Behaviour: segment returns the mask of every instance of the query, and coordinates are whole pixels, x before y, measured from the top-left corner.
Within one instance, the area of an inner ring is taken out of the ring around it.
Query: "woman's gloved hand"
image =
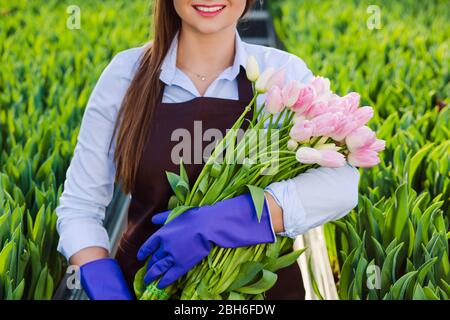
[[[272,225],[269,211],[265,200],[260,223],[258,220],[255,208],[250,194],[245,194],[234,198],[218,202],[214,205],[194,208],[183,213],[163,226],[150,237],[141,247],[137,256],[138,260],[143,260],[152,255],[147,267],[147,272],[143,280],[148,284],[162,275],[157,288],[164,288],[182,276],[208,255],[214,244],[224,248],[233,248],[253,245],[263,243],[276,242],[276,237]],[[156,224],[163,224],[171,211],[155,214],[151,221]]]
[[[127,285],[123,274],[117,261],[112,258],[103,258],[83,264],[80,268],[80,278],[83,288],[88,296],[92,300],[132,300],[133,298]]]

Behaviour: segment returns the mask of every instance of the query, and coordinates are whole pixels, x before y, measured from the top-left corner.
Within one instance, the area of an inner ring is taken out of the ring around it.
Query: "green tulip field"
[[[368,125],[377,130],[377,137],[386,140],[386,150],[381,153],[382,163],[370,169],[361,169],[359,205],[349,216],[325,226],[328,250],[341,299],[450,299],[449,227],[450,213],[450,110],[448,106],[450,99],[450,14],[448,1],[314,1],[284,0],[271,3],[275,29],[286,50],[301,57],[315,74],[330,78],[334,90],[340,95],[354,90],[362,95],[362,104],[374,107],[375,115]]]
[[[57,238],[55,209],[62,190],[66,171],[73,153],[83,112],[90,94],[103,69],[117,52],[139,45],[148,40],[149,26],[149,5],[147,1],[55,1],[0,0],[0,255],[0,299],[51,299],[63,275],[65,259],[56,252]],[[70,6],[75,4],[79,7],[79,29],[75,12]]]
[[[269,2],[276,32],[286,50],[301,57],[315,74],[330,78],[333,90],[340,95],[353,91],[360,92],[363,104],[374,107],[375,115],[368,125],[377,131],[377,138],[386,140],[386,150],[381,153],[382,163],[370,169],[361,169],[359,205],[348,216],[325,226],[328,250],[340,299],[450,299],[450,107],[450,11],[446,0],[415,1],[411,0],[341,1],[278,0]],[[117,52],[148,42],[150,28],[149,1],[87,0],[57,1],[0,0],[0,300],[52,299],[65,271],[66,261],[56,250],[58,239],[55,210],[62,192],[66,172],[73,154],[82,117],[90,94],[102,71]]]

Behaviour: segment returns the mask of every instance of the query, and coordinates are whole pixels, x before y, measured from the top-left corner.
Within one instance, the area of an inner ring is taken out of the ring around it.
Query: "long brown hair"
[[[111,140],[110,148],[116,132],[118,129],[114,159],[116,166],[115,182],[122,180],[122,192],[127,193],[132,191],[139,164],[143,151],[145,142],[150,129],[149,125],[155,108],[160,99],[163,92],[163,84],[159,79],[161,66],[176,32],[181,28],[181,20],[175,10],[172,0],[154,0],[152,12],[153,18],[153,33],[154,37],[152,45],[148,47],[142,55],[140,64],[126,93],[119,111]],[[252,7],[256,0],[247,0],[245,10],[241,17]]]

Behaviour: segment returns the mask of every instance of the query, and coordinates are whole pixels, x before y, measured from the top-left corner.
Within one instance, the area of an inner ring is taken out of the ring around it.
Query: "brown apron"
[[[144,264],[136,259],[137,251],[147,238],[160,227],[151,223],[151,218],[154,214],[167,210],[168,200],[173,193],[166,178],[166,171],[178,173],[180,167],[171,160],[172,148],[181,142],[171,141],[172,131],[181,128],[187,129],[191,135],[191,141],[203,141],[194,135],[201,134],[210,128],[219,129],[223,134],[233,125],[253,96],[253,92],[251,82],[247,80],[244,68],[241,67],[238,79],[239,100],[226,99],[207,97],[197,97],[189,101],[180,103],[166,103],[160,102],[155,109],[150,132],[145,145],[141,162],[138,169],[136,181],[131,193],[132,197],[128,212],[128,226],[121,239],[116,256],[131,289],[134,276],[137,271]],[[279,278],[277,283],[267,294],[267,298],[276,299],[303,299],[299,266],[295,264],[278,272]],[[200,161],[194,161],[195,148],[192,148],[191,157],[182,155],[191,186],[196,180],[204,164],[189,164]],[[194,133],[194,121],[201,121],[201,132],[197,129]],[[212,141],[204,141],[201,151],[202,149]],[[250,120],[252,116],[251,111],[247,116]]]

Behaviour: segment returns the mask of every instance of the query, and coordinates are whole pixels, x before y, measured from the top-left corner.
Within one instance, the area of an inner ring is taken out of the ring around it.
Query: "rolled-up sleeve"
[[[283,236],[294,237],[324,223],[342,218],[352,210],[358,204],[358,190],[360,174],[358,169],[348,164],[343,167],[337,168],[332,168],[322,167],[309,169],[305,172],[291,179],[271,184],[266,189],[274,198],[283,211],[283,221],[285,231],[278,234]]]
[[[118,111],[129,82],[129,77],[124,73],[122,61],[124,56],[119,53],[104,70],[90,97],[83,116],[73,156],[66,174],[63,191],[56,211],[57,217],[57,230],[60,236],[58,246],[58,250],[68,259],[74,254],[82,249],[95,246],[102,247],[110,251],[110,247],[108,235],[103,225],[105,210],[112,198],[114,187],[114,181],[116,168],[113,159],[115,147],[115,139],[108,151]]]

